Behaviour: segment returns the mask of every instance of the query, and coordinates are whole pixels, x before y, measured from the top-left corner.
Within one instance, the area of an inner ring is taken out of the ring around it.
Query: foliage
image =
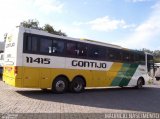
[[[154,60],[156,63],[160,63],[160,50],[151,51],[151,50],[143,48],[142,51],[143,51],[153,54],[154,58]]]
[[[62,36],[66,36],[66,34],[61,31],[62,30],[57,31],[53,28],[54,27],[48,24],[45,24],[43,28],[44,31],[48,31],[50,33]]]
[[[60,30],[58,30],[58,31],[53,28],[54,27],[48,24],[46,24],[42,27],[39,26],[39,21],[37,20],[29,19],[28,21],[24,21],[20,23],[20,26],[22,26],[26,28],[30,28],[40,30],[46,31],[52,34],[63,36],[68,36]]]

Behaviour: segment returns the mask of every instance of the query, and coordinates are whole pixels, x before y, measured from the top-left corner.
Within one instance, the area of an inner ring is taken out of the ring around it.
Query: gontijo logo
[[[6,44],[6,48],[10,47],[14,47],[16,45],[14,44],[16,43],[12,42],[13,36],[11,35],[10,34],[7,38],[8,43]]]
[[[9,35],[7,38],[8,42],[11,42],[12,40],[12,35]]]

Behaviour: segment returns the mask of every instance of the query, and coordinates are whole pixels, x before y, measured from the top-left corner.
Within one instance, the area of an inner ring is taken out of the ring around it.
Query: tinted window
[[[143,54],[136,53],[135,56],[135,63],[139,63],[137,64],[141,63],[139,64],[145,64],[145,55]]]
[[[35,36],[29,36],[31,35],[25,37],[25,42],[23,43],[25,43],[24,47],[26,52],[33,52],[33,53],[38,51],[38,38]]]
[[[135,57],[134,52],[130,52],[130,62],[134,63],[133,62],[135,61]]]
[[[51,50],[52,46],[52,40],[50,39],[45,38],[41,38],[40,43],[40,52],[43,53],[49,54],[53,52]]]
[[[86,58],[87,56],[87,52],[88,48],[86,44],[80,43],[78,43],[77,46],[77,56],[80,58]]]
[[[130,52],[124,51],[122,53],[122,60],[125,62],[129,62],[130,60]]]
[[[67,42],[66,49],[67,55],[72,57],[76,57],[77,56],[77,52],[76,43],[72,42]]]
[[[107,55],[108,53],[108,56],[107,56],[109,60],[113,61],[111,60],[116,61],[120,62],[121,60],[121,54],[122,56],[121,50],[118,49],[108,48],[107,52],[108,51]]]
[[[140,54],[139,58],[140,56],[140,62],[141,64],[145,64],[145,55],[144,54]]]
[[[53,42],[52,53],[55,55],[59,55],[63,54],[64,50],[64,42],[59,40],[60,39],[54,39]]]
[[[98,46],[94,45],[89,45],[89,49],[88,54],[89,58],[96,59],[104,60],[106,57],[106,51],[105,47]]]

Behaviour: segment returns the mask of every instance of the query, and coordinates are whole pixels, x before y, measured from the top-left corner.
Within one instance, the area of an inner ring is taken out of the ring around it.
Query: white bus
[[[159,81],[160,79],[160,63],[155,63],[155,69],[156,67],[155,76],[156,80]]]
[[[77,39],[68,37],[59,36],[48,33],[44,31],[19,27],[13,32],[8,34],[5,46],[4,64],[3,81],[7,84],[17,87],[33,88],[50,89],[56,93],[63,93],[69,90],[73,92],[81,92],[87,87],[96,87],[119,86],[121,87],[126,86],[135,86],[140,88],[144,85],[150,84],[149,83],[152,78],[148,75],[153,64],[153,56],[143,52],[132,50],[126,49],[122,47],[115,45],[88,40]]]
[[[2,51],[0,54],[0,77],[2,75],[3,69],[4,56],[4,53]]]

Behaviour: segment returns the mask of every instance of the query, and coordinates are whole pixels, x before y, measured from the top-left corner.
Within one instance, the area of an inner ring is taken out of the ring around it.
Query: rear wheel
[[[142,88],[144,83],[142,78],[139,78],[137,82],[137,84],[136,88],[140,89],[141,88]]]
[[[74,78],[72,82],[70,84],[70,91],[76,93],[80,93],[84,91],[85,83],[83,79],[84,78],[79,77],[75,77],[77,78]]]
[[[66,91],[68,88],[68,82],[66,78],[64,77],[60,77],[62,76],[58,77],[53,81],[52,87],[52,91],[55,93],[61,94],[62,93],[66,92]]]

